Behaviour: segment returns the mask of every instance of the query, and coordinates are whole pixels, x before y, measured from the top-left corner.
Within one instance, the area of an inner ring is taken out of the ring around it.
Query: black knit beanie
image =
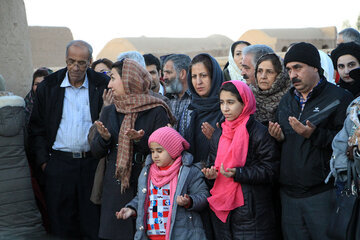
[[[318,70],[321,76],[323,71],[321,65],[319,52],[315,46],[309,43],[304,42],[300,42],[292,46],[289,50],[285,55],[284,60],[284,66],[285,66],[290,62],[301,62],[318,69]]]
[[[337,64],[338,58],[344,55],[348,55],[347,54],[354,56],[358,61],[360,64],[360,45],[355,43],[356,42],[349,42],[345,43],[342,43],[337,46],[331,53],[331,58],[333,62],[335,70],[336,68],[337,70]]]

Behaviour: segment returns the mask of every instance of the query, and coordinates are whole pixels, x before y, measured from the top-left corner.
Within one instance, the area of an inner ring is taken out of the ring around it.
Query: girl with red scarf
[[[256,109],[256,104],[254,96],[249,87],[241,81],[234,80],[223,83],[220,92],[220,107],[225,119],[220,128],[215,131],[210,151],[217,150],[214,166],[202,170],[206,178],[214,181],[208,200],[212,213],[212,219],[216,239],[277,239],[273,204],[272,199],[272,183],[277,179],[279,168],[279,153],[275,141],[269,134],[266,127],[254,119],[253,115]]]

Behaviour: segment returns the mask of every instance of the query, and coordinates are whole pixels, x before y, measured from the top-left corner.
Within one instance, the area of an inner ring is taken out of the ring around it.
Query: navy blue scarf
[[[204,53],[200,55],[204,55],[211,59],[213,69],[212,74],[211,86],[211,90],[208,97],[202,98],[197,94],[192,84],[191,68],[188,75],[188,83],[189,89],[192,94],[192,99],[189,107],[192,111],[190,124],[185,134],[185,138],[190,144],[190,151],[194,156],[194,162],[200,162],[204,163],[207,161],[209,150],[209,144],[210,142],[201,131],[201,127],[202,123],[207,122],[215,128],[216,128],[216,123],[220,121],[222,114],[220,110],[219,97],[219,91],[224,79],[222,71],[217,61],[213,57],[208,54]]]

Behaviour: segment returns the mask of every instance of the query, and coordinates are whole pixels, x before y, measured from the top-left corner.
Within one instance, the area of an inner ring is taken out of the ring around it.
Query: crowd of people
[[[184,54],[171,54],[158,58],[150,53],[142,55],[135,51],[121,53],[115,63],[105,58],[93,61],[91,45],[83,40],[73,40],[66,45],[65,59],[66,67],[55,72],[43,66],[33,73],[32,88],[24,99],[7,90],[5,80],[0,76],[0,239],[150,239],[154,240],[203,239],[256,239],[273,240],[284,239],[315,240],[336,239],[330,224],[349,179],[348,166],[353,170],[353,185],[359,184],[360,170],[360,33],[351,27],[340,32],[337,39],[337,47],[328,55],[309,43],[301,42],[292,44],[282,59],[269,46],[241,41],[234,42],[229,48],[228,62],[223,70],[214,57],[204,52],[191,58]],[[354,232],[355,239],[360,239],[360,211],[359,211]]]

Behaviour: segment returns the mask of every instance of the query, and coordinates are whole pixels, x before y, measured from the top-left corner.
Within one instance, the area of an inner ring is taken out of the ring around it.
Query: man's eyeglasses
[[[67,59],[66,62],[67,66],[72,67],[74,67],[76,65],[80,68],[85,68],[87,66],[88,62],[89,61],[76,61],[72,59]]]

